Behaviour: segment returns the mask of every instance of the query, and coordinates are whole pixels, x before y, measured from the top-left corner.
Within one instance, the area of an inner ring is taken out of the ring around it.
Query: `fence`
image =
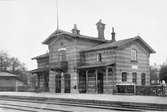
[[[117,86],[117,93],[125,94],[126,93],[138,95],[155,96],[167,96],[167,88],[166,86],[158,85],[143,86],[128,85],[125,86]]]

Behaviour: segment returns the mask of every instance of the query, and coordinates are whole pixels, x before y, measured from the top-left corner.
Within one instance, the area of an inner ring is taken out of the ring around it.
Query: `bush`
[[[162,96],[163,91],[161,90],[163,89],[162,86],[157,85],[153,85],[151,86],[136,86],[136,95],[142,95],[155,96]]]

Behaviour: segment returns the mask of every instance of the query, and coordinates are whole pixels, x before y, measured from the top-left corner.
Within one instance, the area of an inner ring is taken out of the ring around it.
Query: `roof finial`
[[[57,31],[59,28],[59,19],[58,6],[58,0],[56,0],[56,4],[57,12]]]
[[[115,42],[116,41],[115,36],[116,35],[114,29],[114,27],[112,27],[112,34],[111,32],[112,38],[112,42]]]
[[[74,34],[78,34],[79,35],[80,34],[80,30],[78,30],[77,25],[78,24],[74,24],[74,26],[72,30],[73,35]]]
[[[74,24],[74,28],[72,28],[77,30],[78,28],[77,29],[77,24]]]

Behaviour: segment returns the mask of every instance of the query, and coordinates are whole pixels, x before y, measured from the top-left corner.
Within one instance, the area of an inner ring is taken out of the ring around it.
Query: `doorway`
[[[79,84],[78,85],[79,89],[79,93],[86,93],[87,89],[87,85],[86,87],[87,84],[85,84],[89,82],[86,81],[86,71],[79,71]]]
[[[61,93],[61,74],[56,74],[55,79],[55,92],[57,93]]]
[[[65,74],[64,78],[65,88],[64,93],[70,93],[71,87],[71,79],[70,74]]]
[[[97,93],[103,93],[103,73],[99,72],[98,71],[97,78]]]
[[[47,92],[49,91],[49,73],[47,71],[44,76],[44,91]]]

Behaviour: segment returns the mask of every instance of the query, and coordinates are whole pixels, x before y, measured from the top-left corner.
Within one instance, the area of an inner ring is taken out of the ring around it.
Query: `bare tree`
[[[17,58],[13,57],[10,59],[10,64],[12,65],[10,65],[12,69],[12,72],[15,72],[20,65],[21,67],[21,64]]]
[[[7,71],[7,69],[10,65],[9,56],[6,52],[2,51],[0,53],[0,71]]]
[[[1,71],[9,72],[15,74],[22,80],[26,82],[27,79],[26,74],[27,74],[26,71],[27,73],[26,69],[25,64],[20,62],[18,58],[14,57],[10,57],[7,52],[1,51],[0,52],[0,71],[3,72]]]

